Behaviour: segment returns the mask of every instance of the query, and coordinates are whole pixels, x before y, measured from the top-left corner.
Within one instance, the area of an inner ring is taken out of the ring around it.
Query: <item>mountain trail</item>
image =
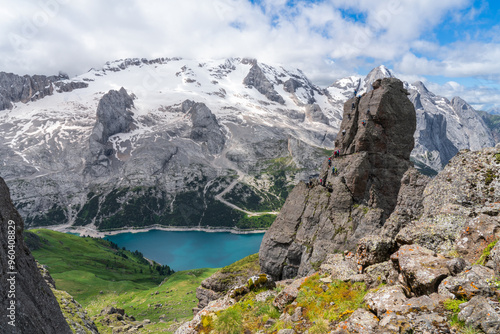
[[[214,197],[217,200],[233,209],[243,212],[249,216],[249,217],[258,216],[269,214],[277,215],[280,212],[254,212],[248,211],[233,204],[224,199],[223,196],[232,190],[244,177],[244,172],[240,170],[236,164],[228,159],[226,155],[227,151],[232,147],[230,146],[226,146],[217,158],[215,158],[213,162],[213,166],[219,168],[229,168],[237,172],[238,177],[234,180],[221,192]],[[211,184],[211,182],[208,182],[204,190],[204,194],[208,188]],[[232,137],[232,132],[230,136]]]

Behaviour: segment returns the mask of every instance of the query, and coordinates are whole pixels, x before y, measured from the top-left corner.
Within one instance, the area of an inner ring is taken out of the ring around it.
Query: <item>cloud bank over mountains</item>
[[[500,53],[498,14],[498,4],[468,0],[419,1],[403,0],[378,1],[360,0],[291,1],[281,0],[223,0],[207,1],[185,0],[148,1],[48,0],[34,1],[20,0],[10,2],[0,13],[0,29],[4,32],[0,37],[0,70],[20,74],[53,74],[63,70],[71,76],[83,73],[93,67],[101,67],[106,61],[131,57],[170,57],[199,58],[253,57],[265,62],[301,68],[316,84],[328,85],[336,79],[353,73],[366,74],[371,68],[383,64],[394,69],[399,76],[406,80],[413,78],[435,83],[434,91],[445,96],[461,95],[477,107],[487,108],[496,104],[500,95],[500,65],[498,61]]]

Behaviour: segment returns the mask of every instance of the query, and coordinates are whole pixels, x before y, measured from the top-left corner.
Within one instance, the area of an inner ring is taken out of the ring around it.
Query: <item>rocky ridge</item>
[[[11,200],[9,190],[3,179],[0,178],[0,276],[0,289],[3,295],[0,301],[1,310],[0,331],[4,333],[17,333],[21,334],[28,333],[72,333],[62,314],[56,299],[38,270],[37,265],[29,250],[25,245],[23,237],[24,223],[21,217],[14,207]]]
[[[54,93],[54,91],[61,92],[69,92],[75,89],[85,88],[89,85],[84,82],[78,82],[70,81],[67,75],[63,74],[56,76],[51,76],[37,75],[31,76],[27,75],[21,76],[11,73],[0,72],[0,110],[11,109],[14,107],[13,103],[20,102],[25,103],[29,101],[34,101],[41,99]]]

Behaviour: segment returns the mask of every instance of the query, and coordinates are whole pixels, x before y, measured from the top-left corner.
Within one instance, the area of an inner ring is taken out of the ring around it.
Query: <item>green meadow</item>
[[[168,275],[160,275],[170,268],[162,267],[155,263],[151,264],[138,253],[117,248],[113,243],[103,239],[77,236],[43,229],[25,231],[25,239],[32,250],[32,254],[39,263],[47,266],[51,275],[55,279],[57,289],[67,291],[82,305],[90,316],[94,316],[96,325],[105,334],[109,328],[101,325],[99,314],[107,305],[125,309],[126,313],[140,321],[148,318],[152,323],[146,328],[165,328],[174,323],[174,320],[181,321],[192,317],[192,308],[197,305],[196,290],[202,280],[213,274],[218,269],[197,269],[178,272]]]

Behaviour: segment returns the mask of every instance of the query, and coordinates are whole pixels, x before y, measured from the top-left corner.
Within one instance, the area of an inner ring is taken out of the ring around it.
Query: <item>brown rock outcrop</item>
[[[0,290],[2,294],[0,301],[0,333],[20,333],[52,333],[57,334],[72,333],[63,316],[59,305],[50,288],[45,281],[38,270],[36,262],[24,242],[23,238],[24,222],[11,202],[9,190],[3,179],[0,177]]]
[[[351,99],[344,105],[344,117],[336,143],[342,156],[324,161],[320,174],[323,184],[309,184],[301,183],[294,188],[276,220],[264,236],[259,253],[261,268],[276,280],[306,275],[310,272],[318,269],[328,253],[346,250],[354,250],[359,239],[365,236],[379,233],[385,222],[396,206],[403,176],[411,165],[409,157],[414,144],[413,134],[416,127],[416,117],[414,108],[410,101],[401,81],[391,78],[379,80],[374,86],[378,88],[364,94],[361,98]],[[333,172],[333,167],[337,168],[338,174]]]

